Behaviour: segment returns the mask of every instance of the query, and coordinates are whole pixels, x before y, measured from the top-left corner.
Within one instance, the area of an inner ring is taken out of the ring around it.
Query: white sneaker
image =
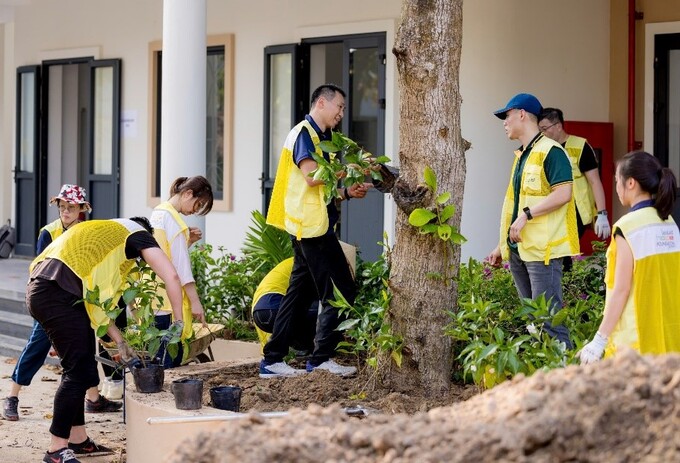
[[[296,369],[290,366],[284,362],[279,362],[267,365],[263,359],[260,364],[260,369],[259,374],[260,378],[292,377],[308,373],[305,369]]]
[[[315,367],[308,363],[307,366],[307,371],[312,371],[316,369],[326,370],[331,373],[344,377],[354,375],[357,371],[356,367],[350,366],[343,366],[337,363],[332,360],[328,360]]]

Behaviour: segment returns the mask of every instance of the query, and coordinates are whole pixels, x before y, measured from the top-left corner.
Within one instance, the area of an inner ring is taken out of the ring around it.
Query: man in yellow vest
[[[260,365],[260,377],[267,378],[299,375],[315,369],[322,369],[338,375],[350,375],[356,372],[356,368],[337,364],[332,358],[341,336],[336,330],[339,323],[338,311],[328,302],[335,299],[332,289],[336,286],[350,304],[354,301],[356,290],[352,276],[334,228],[339,216],[335,199],[325,204],[322,181],[314,180],[310,175],[318,166],[312,155],[327,156],[319,147],[320,141],[332,139],[331,131],[342,119],[345,107],[345,92],[335,85],[326,84],[315,89],[311,96],[311,111],[288,135],[282,149],[266,223],[287,231],[291,235],[294,259],[289,285],[276,317],[271,338],[263,349],[264,357]],[[308,361],[306,370],[292,368],[282,360],[288,354],[297,321],[303,319],[313,300],[322,300],[322,307],[318,317],[314,350]],[[344,201],[364,197],[371,183],[363,183],[339,190]]]
[[[605,195],[598,168],[598,162],[593,149],[586,139],[568,134],[564,128],[563,112],[557,108],[544,108],[539,118],[539,130],[547,136],[561,144],[565,149],[572,163],[572,171],[574,179],[573,192],[577,215],[577,222],[579,237],[583,236],[587,225],[592,223],[596,234],[599,238],[604,240],[610,236],[611,229],[605,204]]]
[[[549,300],[552,314],[562,308],[562,262],[564,257],[580,254],[574,204],[572,194],[572,173],[571,164],[564,149],[555,141],[543,135],[539,129],[538,120],[542,107],[538,99],[530,94],[522,93],[513,97],[506,106],[493,114],[502,120],[508,139],[520,141],[522,145],[515,153],[515,158],[502,209],[499,245],[487,256],[487,262],[498,267],[503,259],[509,259],[511,272],[520,297],[534,299],[542,294]],[[571,347],[568,330],[563,326],[553,326],[546,324],[545,328],[548,333]]]

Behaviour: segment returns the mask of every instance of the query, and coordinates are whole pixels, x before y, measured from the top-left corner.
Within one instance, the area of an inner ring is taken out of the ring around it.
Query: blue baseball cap
[[[542,110],[542,106],[538,99],[534,95],[526,93],[520,93],[511,98],[505,107],[494,112],[495,116],[502,120],[506,119],[506,113],[512,109],[522,109],[539,117]]]

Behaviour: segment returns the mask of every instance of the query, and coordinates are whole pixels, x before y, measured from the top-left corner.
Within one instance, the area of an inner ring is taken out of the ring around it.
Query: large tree
[[[450,321],[447,312],[456,306],[457,286],[452,279],[433,277],[457,274],[460,258],[460,247],[451,250],[450,245],[435,234],[421,234],[418,229],[409,224],[408,216],[416,208],[434,208],[436,196],[423,186],[425,166],[430,166],[436,175],[439,193],[449,192],[457,213],[447,222],[458,230],[460,222],[466,172],[465,157],[467,142],[461,137],[460,116],[459,70],[462,42],[462,16],[463,0],[404,0],[393,52],[396,58],[399,75],[400,101],[400,177],[393,192],[399,209],[396,224],[396,240],[392,255],[390,286],[393,296],[388,317],[394,333],[403,336],[404,342],[402,368],[397,368],[385,361],[381,377],[396,388],[402,385],[422,387],[433,395],[449,390],[453,360],[451,339],[443,335],[443,328]]]

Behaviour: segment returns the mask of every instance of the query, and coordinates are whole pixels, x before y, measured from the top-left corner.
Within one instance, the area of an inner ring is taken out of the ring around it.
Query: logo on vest
[[[658,234],[656,236],[656,248],[675,249],[676,245],[675,235],[673,230],[663,230]]]

